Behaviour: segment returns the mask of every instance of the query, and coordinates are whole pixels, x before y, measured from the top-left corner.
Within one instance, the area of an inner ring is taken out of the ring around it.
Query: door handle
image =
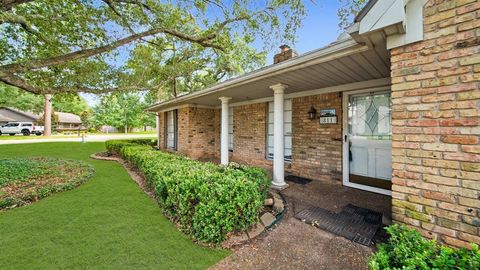
[[[347,142],[347,135],[344,135],[344,142]]]

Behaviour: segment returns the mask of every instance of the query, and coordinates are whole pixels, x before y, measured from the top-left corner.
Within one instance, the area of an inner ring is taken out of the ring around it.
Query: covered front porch
[[[157,113],[159,140],[159,147],[181,152],[195,158],[218,158],[223,165],[233,161],[272,169],[273,186],[280,189],[285,188],[287,184],[284,179],[287,173],[317,180],[339,180],[343,185],[390,195],[391,167],[390,61],[384,34],[380,32],[366,37],[365,42],[359,42],[346,35],[328,46],[218,84],[212,87],[153,106],[149,109]],[[357,173],[356,182],[350,180]]]

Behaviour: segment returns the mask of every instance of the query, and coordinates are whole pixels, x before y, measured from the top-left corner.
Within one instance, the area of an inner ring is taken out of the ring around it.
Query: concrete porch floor
[[[355,205],[382,213],[387,219],[391,220],[391,197],[371,192],[361,190],[344,186],[338,181],[312,181],[305,185],[287,182],[290,186],[281,192],[286,197],[290,204],[291,208],[289,210],[295,213],[304,209],[309,206],[314,206],[338,212],[346,205],[350,203]]]
[[[367,265],[368,259],[375,248],[364,246],[297,220],[293,215],[310,205],[316,206],[331,210],[338,211],[345,205],[349,203],[380,212],[390,216],[391,210],[391,201],[390,197],[360,190],[344,187],[338,182],[329,182],[313,181],[305,185],[289,182],[289,187],[281,192],[287,200],[288,211],[283,220],[274,229],[264,233],[248,244],[235,248],[233,254],[215,265],[210,269],[340,269],[344,270],[353,269],[357,270],[368,269]]]

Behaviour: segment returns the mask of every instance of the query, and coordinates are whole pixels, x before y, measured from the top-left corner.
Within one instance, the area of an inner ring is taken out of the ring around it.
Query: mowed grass
[[[0,157],[25,156],[47,156],[83,160],[93,165],[96,171],[94,177],[74,190],[58,193],[26,207],[0,212],[0,269],[204,269],[214,264],[229,254],[226,250],[201,247],[195,244],[186,236],[177,230],[173,224],[163,216],[158,206],[136,186],[122,166],[115,162],[94,160],[89,158],[90,154],[104,150],[104,143],[75,143],[46,143],[7,145],[0,146]]]

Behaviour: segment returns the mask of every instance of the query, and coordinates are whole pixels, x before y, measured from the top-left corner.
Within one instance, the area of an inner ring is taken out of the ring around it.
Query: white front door
[[[392,145],[391,137],[392,133],[391,118],[391,101],[390,92],[376,92],[353,94],[346,94],[344,98],[344,164],[343,181],[345,185],[384,194],[391,194],[392,157],[391,153],[392,149]]]

